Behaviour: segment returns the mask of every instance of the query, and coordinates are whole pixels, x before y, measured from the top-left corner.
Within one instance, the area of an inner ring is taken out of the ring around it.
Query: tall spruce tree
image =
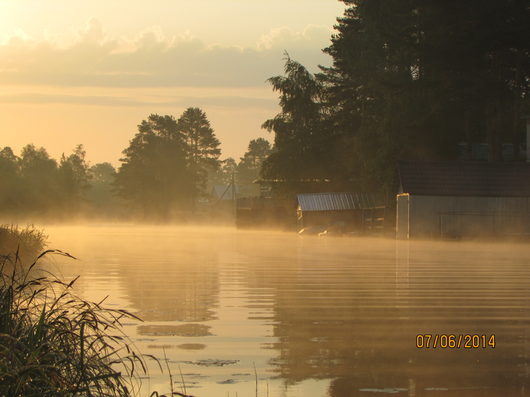
[[[184,111],[178,120],[178,129],[186,144],[187,157],[190,170],[193,176],[195,183],[195,195],[202,193],[205,188],[209,171],[214,171],[218,170],[220,163],[219,157],[221,153],[220,142],[217,138],[204,111],[198,108],[190,108]]]
[[[268,80],[274,91],[279,92],[280,113],[263,123],[262,128],[274,133],[274,145],[271,153],[263,163],[262,174],[265,178],[282,180],[295,182],[304,179],[323,178],[326,174],[327,153],[323,151],[326,135],[323,129],[321,100],[322,90],[321,83],[303,66],[286,55],[285,64],[285,76],[275,76]]]

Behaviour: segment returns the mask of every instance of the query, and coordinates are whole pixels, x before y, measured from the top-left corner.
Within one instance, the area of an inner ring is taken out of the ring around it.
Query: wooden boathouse
[[[396,225],[396,237],[400,239],[419,238],[461,238],[502,236],[507,237],[530,236],[530,164],[523,162],[488,162],[468,161],[450,162],[446,161],[426,162],[403,161],[398,164],[400,186],[397,198]]]
[[[352,233],[365,233],[369,232],[382,231],[384,220],[384,207],[379,205],[374,195],[365,193],[341,192],[339,193],[309,193],[297,195],[297,222],[299,231],[322,232],[330,232],[335,234]]]

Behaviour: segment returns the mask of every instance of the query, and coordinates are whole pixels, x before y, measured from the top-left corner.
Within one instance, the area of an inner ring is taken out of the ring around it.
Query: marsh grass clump
[[[0,396],[129,396],[135,394],[138,380],[137,373],[146,373],[145,356],[141,356],[132,349],[130,342],[121,330],[121,319],[139,319],[128,311],[105,308],[102,302],[97,303],[84,300],[74,294],[72,288],[77,278],[67,284],[48,273],[34,270],[41,257],[54,254],[72,257],[68,254],[57,250],[48,250],[41,254],[34,263],[25,269],[19,266],[19,258],[16,254],[13,264],[6,266],[12,259],[5,256],[0,266]]]
[[[42,230],[37,229],[34,225],[29,225],[23,228],[16,225],[0,225],[0,254],[4,256],[18,251],[23,260],[34,257],[43,250],[46,245],[47,237]]]

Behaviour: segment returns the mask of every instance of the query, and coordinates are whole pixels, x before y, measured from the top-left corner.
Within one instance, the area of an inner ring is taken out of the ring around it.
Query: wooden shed
[[[506,236],[519,236],[530,235],[530,165],[522,162],[426,162],[403,161],[398,164],[400,187],[397,202],[396,236],[400,239],[417,238],[448,238]]]
[[[338,193],[320,193],[298,194],[297,197],[298,205],[297,210],[298,230],[331,231],[334,233],[363,232],[374,229],[378,226],[382,227],[384,219],[384,207],[377,206],[376,200],[373,195],[365,193],[342,192]]]

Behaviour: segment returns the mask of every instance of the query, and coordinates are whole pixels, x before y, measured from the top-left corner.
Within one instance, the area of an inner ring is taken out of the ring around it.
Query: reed
[[[23,258],[25,263],[31,258],[33,258],[46,247],[47,237],[43,231],[32,225],[29,225],[25,227],[20,227],[16,225],[3,224],[5,225],[0,225],[0,253],[3,257],[18,251],[19,255]]]
[[[139,319],[128,311],[105,308],[102,302],[90,302],[76,296],[72,289],[77,279],[66,283],[47,273],[35,272],[35,266],[45,256],[52,255],[73,256],[59,250],[46,250],[28,267],[21,266],[18,252],[13,256],[3,256],[0,265],[0,396],[129,396],[138,394],[138,375],[146,374],[145,357],[137,353],[121,329],[121,321],[125,319]]]

